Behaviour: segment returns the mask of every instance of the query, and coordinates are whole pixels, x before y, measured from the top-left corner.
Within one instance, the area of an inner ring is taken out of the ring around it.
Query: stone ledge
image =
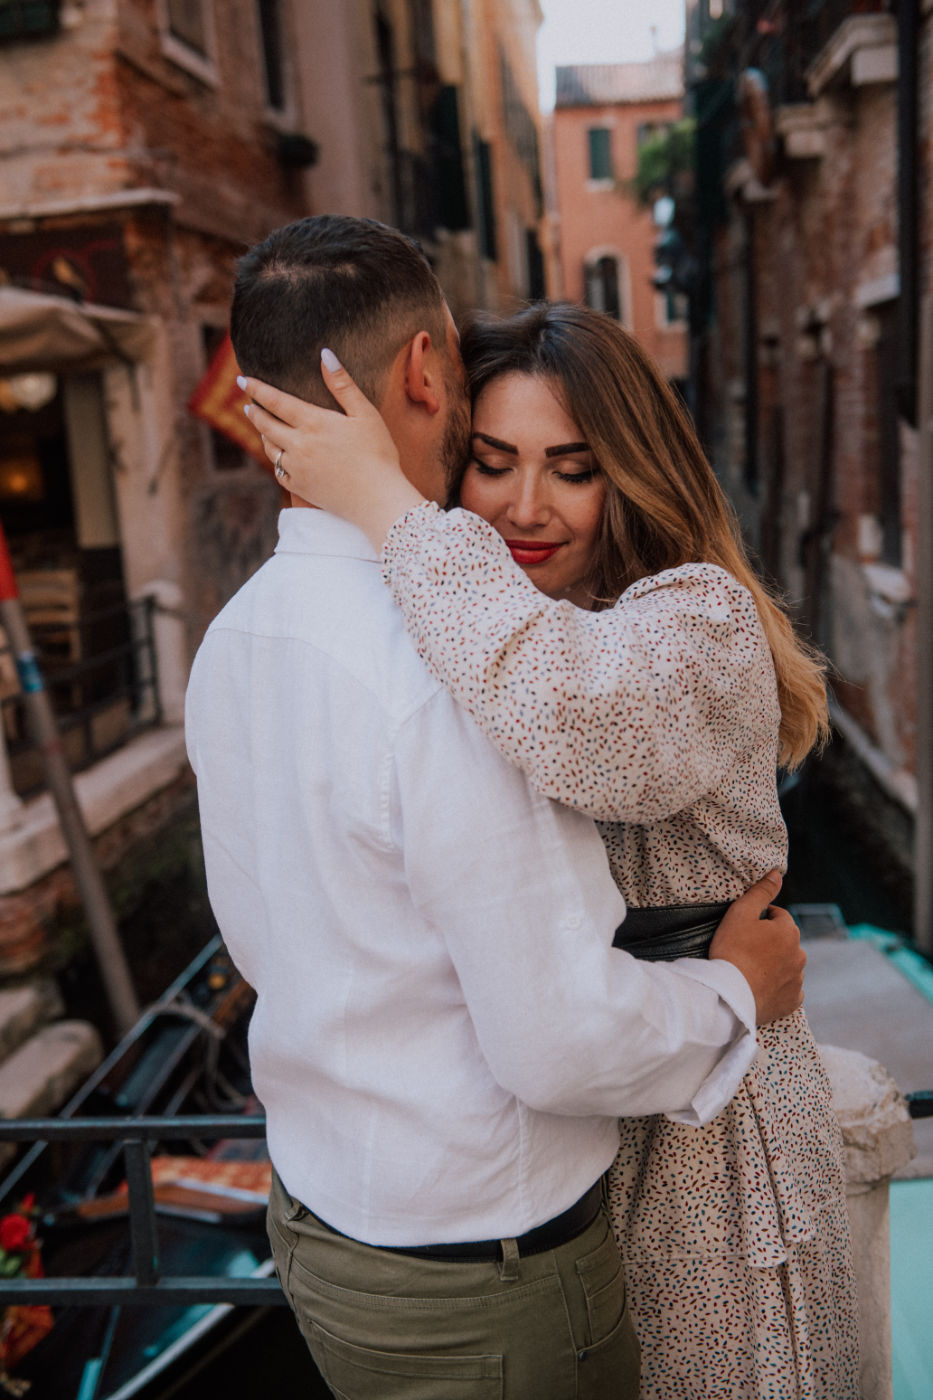
[[[91,837],[99,834],[168,784],[188,766],[182,727],[171,725],[148,731],[75,778],[76,795]],[[26,889],[69,858],[52,797],[46,793],[23,805],[16,825],[0,834],[0,896]]]
[[[4,1061],[35,1032],[48,1021],[63,1014],[64,1009],[60,995],[54,982],[49,979],[43,979],[23,987],[0,991],[0,1061]]]
[[[897,33],[895,20],[888,14],[855,14],[844,20],[832,38],[811,66],[807,76],[809,95],[815,98],[831,86],[849,83],[854,86],[882,83],[892,84],[897,82]]]
[[[45,1027],[23,1045],[0,1066],[0,1118],[10,1118],[51,1115],[61,1107],[101,1061],[103,1052],[99,1033],[90,1023],[81,1021],[61,1021]],[[0,1164],[7,1163],[16,1153],[14,1144],[2,1143],[0,1147]]]

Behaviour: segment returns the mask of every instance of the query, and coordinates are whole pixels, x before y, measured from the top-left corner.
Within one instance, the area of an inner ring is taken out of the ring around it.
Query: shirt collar
[[[279,539],[274,553],[310,554],[352,558],[379,563],[379,556],[359,528],[322,510],[292,507],[281,510],[278,520]]]

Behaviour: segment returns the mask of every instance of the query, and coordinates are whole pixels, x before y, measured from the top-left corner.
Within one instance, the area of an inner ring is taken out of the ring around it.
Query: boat
[[[174,1393],[211,1358],[236,1345],[271,1313],[284,1313],[264,1225],[270,1171],[261,1110],[251,1091],[245,1040],[254,994],[237,973],[218,936],[209,942],[44,1130],[55,1140],[34,1142],[0,1184],[0,1218],[17,1212],[26,1199],[47,1289],[91,1280],[113,1294],[101,1293],[103,1305],[74,1299],[66,1286],[48,1309],[16,1315],[38,1322],[29,1345],[0,1386],[15,1396],[30,1388],[36,1400],[151,1400]],[[150,1143],[135,1142],[136,1162],[147,1162],[157,1239],[149,1243],[149,1277],[140,1278],[140,1229],[145,1236],[146,1212],[130,1204],[134,1185],[130,1151],[121,1140],[128,1122],[149,1124]],[[237,1282],[252,1281],[244,1303],[207,1301],[203,1293],[237,1289]],[[142,1302],[129,1295],[147,1284],[168,1288],[165,1299]],[[304,1395],[327,1394],[304,1351],[312,1382]],[[192,1114],[205,1136],[193,1136]]]

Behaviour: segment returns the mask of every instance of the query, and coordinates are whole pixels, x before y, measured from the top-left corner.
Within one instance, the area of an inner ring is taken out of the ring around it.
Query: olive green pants
[[[375,1248],[333,1233],[287,1193],[274,1175],[267,1220],[278,1276],[320,1372],[338,1400],[638,1400],[640,1351],[626,1303],[619,1251],[604,1212],[577,1238],[554,1250],[520,1258],[512,1240],[502,1241],[502,1262],[432,1261]]]

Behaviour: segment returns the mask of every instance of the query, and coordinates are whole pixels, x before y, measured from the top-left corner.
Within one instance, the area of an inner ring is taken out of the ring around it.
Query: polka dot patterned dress
[[[752,596],[725,571],[707,563],[686,565],[636,582],[610,611],[590,613],[544,597],[518,569],[497,533],[472,514],[424,505],[397,522],[385,543],[385,576],[422,658],[508,759],[524,769],[541,792],[597,818],[615,878],[628,904],[650,906],[731,900],[769,869],[785,867],[786,841],[775,785],[779,712],[772,660]],[[674,1123],[662,1116],[621,1120],[621,1149],[610,1174],[610,1202],[643,1354],[642,1400],[858,1400],[858,1355],[855,1286],[849,1246],[841,1143],[823,1067],[803,1011],[760,1029],[758,1058],[727,1108],[703,1128]]]

